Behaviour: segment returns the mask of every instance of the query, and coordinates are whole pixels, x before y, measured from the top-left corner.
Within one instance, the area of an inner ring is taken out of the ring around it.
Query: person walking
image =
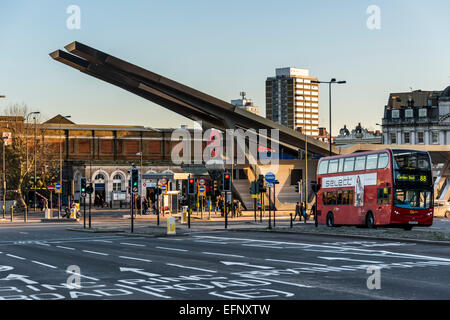
[[[301,208],[299,202],[297,202],[296,205],[295,210],[295,214],[293,220],[294,222],[296,218],[298,215],[299,217],[299,221],[301,221]]]
[[[306,206],[305,202],[302,202],[302,214],[304,218],[304,222],[305,224],[307,223],[307,219]]]

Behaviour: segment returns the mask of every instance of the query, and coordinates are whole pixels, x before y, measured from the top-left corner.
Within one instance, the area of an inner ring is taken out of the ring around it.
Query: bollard
[[[25,205],[24,210],[24,222],[28,222],[27,221],[28,208],[27,205]]]
[[[173,217],[168,217],[167,220],[167,234],[170,235],[175,235],[176,233],[175,218]]]
[[[293,228],[293,221],[292,217],[293,217],[292,213],[290,213],[290,228]]]
[[[12,206],[10,207],[11,213],[11,222],[13,222],[13,211],[14,207]]]

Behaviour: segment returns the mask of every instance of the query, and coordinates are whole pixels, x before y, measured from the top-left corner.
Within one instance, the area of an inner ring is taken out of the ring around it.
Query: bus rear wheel
[[[403,225],[403,229],[407,231],[411,231],[413,227],[414,226],[409,225],[405,225],[404,227]]]
[[[375,228],[375,224],[374,217],[372,213],[373,212],[369,212],[366,216],[366,227],[370,229],[374,229]]]
[[[328,227],[334,227],[334,216],[332,212],[330,212],[327,214],[326,223]]]

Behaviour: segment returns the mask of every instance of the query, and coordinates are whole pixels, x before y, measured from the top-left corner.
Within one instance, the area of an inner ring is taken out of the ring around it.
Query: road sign
[[[62,193],[62,189],[61,184],[57,183],[56,185],[55,183],[55,193]]]
[[[270,172],[265,175],[265,180],[269,183],[273,183],[276,179],[275,175],[272,173]]]
[[[160,178],[160,184],[162,185],[166,185],[167,183],[167,179],[166,178],[162,178],[161,180]]]
[[[7,146],[12,144],[12,136],[11,132],[3,132],[3,137],[4,145]]]
[[[81,195],[82,198],[85,198],[86,197],[86,193],[84,192],[82,192]]]
[[[166,193],[167,191],[167,185],[161,185],[161,187],[160,188],[163,193]]]
[[[271,188],[275,185],[272,183],[267,183],[267,185],[265,185],[269,188]]]
[[[51,185],[50,185],[47,187],[50,192],[53,192],[55,190],[55,186]]]
[[[199,185],[205,185],[205,179],[202,178],[198,180]]]
[[[206,191],[206,187],[204,185],[200,185],[198,189],[199,193],[199,196],[205,196]]]

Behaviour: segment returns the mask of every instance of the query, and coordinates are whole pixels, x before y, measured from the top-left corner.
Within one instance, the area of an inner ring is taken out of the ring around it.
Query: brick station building
[[[186,180],[190,173],[201,176],[207,173],[193,170],[187,170],[181,166],[174,165],[171,159],[171,153],[174,146],[180,142],[171,140],[172,129],[157,129],[140,126],[110,125],[90,125],[76,124],[61,115],[57,116],[37,126],[44,132],[44,139],[49,142],[56,158],[62,157],[63,163],[63,205],[72,199],[79,200],[80,196],[80,177],[85,177],[92,182],[94,190],[92,197],[92,203],[104,203],[118,207],[120,201],[127,203],[130,198],[127,191],[132,163],[138,168],[142,167],[141,174],[154,173],[164,173],[174,177],[169,183],[169,190],[182,190],[182,181]],[[146,186],[142,188],[142,196],[151,196],[157,179],[145,180]],[[31,122],[28,126],[34,126]],[[192,136],[193,130],[189,130]]]

